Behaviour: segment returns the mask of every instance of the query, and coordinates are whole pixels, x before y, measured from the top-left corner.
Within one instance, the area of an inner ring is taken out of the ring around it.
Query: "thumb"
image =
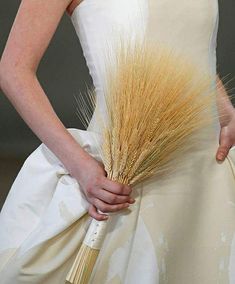
[[[231,142],[228,133],[228,131],[227,127],[222,127],[220,134],[220,146],[218,148],[216,156],[217,160],[222,161],[225,159],[228,154],[229,150],[231,146]]]

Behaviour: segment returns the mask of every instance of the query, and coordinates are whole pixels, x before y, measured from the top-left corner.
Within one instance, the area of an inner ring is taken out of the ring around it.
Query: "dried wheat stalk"
[[[106,77],[104,89],[105,106],[105,113],[99,112],[99,118],[102,140],[100,147],[100,152],[108,178],[124,184],[135,185],[160,172],[169,170],[173,159],[187,148],[187,141],[195,132],[212,123],[214,119],[213,106],[215,100],[216,92],[212,85],[212,78],[206,72],[202,73],[188,60],[169,48],[138,41],[133,45],[121,42],[115,50],[114,56],[109,54],[106,58]],[[104,238],[107,221],[98,221],[93,219],[81,248],[67,278],[70,283],[87,283]],[[81,115],[88,121],[87,111]],[[93,98],[94,89],[90,94],[90,98]],[[93,256],[89,260],[86,255]]]

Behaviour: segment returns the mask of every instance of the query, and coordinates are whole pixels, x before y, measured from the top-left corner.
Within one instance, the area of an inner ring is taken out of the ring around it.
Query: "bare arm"
[[[217,104],[221,129],[220,128],[219,146],[217,150],[216,157],[218,161],[223,161],[226,157],[228,154],[231,147],[235,145],[235,110],[224,86],[218,75],[217,76],[217,83],[218,89]]]
[[[223,84],[223,83],[219,77],[218,73],[216,79],[216,80],[218,88],[217,105],[220,118],[220,122],[221,126],[225,126],[230,121],[232,116],[234,116],[235,112],[233,105],[230,99],[227,94],[226,90]]]
[[[1,88],[24,120],[38,137],[44,143],[52,150],[68,169],[72,171],[73,164],[83,163],[83,159],[89,158],[85,151],[78,144],[64,126],[54,111],[37,78],[36,73],[39,63],[45,51],[70,0],[52,0],[48,1],[42,0],[22,0],[14,22],[0,62],[0,80]]]
[[[130,198],[131,189],[130,186],[123,185],[108,179],[102,166],[81,147],[67,130],[62,123],[54,111],[37,78],[36,73],[39,63],[52,37],[63,14],[71,0],[22,0],[14,22],[4,51],[0,63],[0,84],[2,89],[17,111],[27,124],[38,137],[62,162],[68,170],[79,182],[88,200],[91,204],[89,210],[90,215],[99,220],[104,220],[104,215],[98,213],[97,209],[106,212],[117,211],[127,207],[135,201]]]

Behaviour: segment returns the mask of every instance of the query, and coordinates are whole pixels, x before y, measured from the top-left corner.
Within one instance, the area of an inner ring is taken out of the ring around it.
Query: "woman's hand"
[[[96,210],[98,209],[104,213],[118,211],[128,207],[131,204],[136,201],[130,197],[132,191],[131,187],[111,180],[106,177],[106,173],[104,167],[102,163],[89,156],[83,161],[80,160],[77,164],[77,169],[72,169],[72,174],[78,181],[81,186],[84,193],[87,199],[90,203],[89,212],[90,216],[98,220],[103,220],[107,219],[107,214],[101,214]]]
[[[223,161],[226,157],[228,154],[231,147],[235,145],[235,110],[233,115],[227,125],[223,125],[221,126],[220,135],[220,142],[219,140],[220,145],[217,151],[216,156],[217,160],[219,161]]]
[[[228,154],[231,147],[235,145],[235,109],[232,104],[231,101],[228,96],[225,88],[223,84],[218,75],[217,76],[217,90],[218,88],[217,104],[219,116],[220,125],[221,127],[219,141],[220,146],[218,148],[216,155],[216,159],[219,161],[223,161],[226,157]]]

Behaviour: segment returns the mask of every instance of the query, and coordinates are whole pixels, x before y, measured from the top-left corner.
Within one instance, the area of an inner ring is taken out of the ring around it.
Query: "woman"
[[[233,224],[235,215],[235,181],[232,160],[229,151],[235,143],[235,111],[218,76],[217,81],[219,89],[218,111],[223,117],[218,122],[220,126],[211,145],[203,151],[191,155],[191,168],[184,173],[179,173],[167,181],[155,180],[149,185],[132,193],[132,188],[107,179],[102,163],[83,149],[93,148],[89,142],[90,136],[75,129],[66,129],[55,113],[36,77],[37,67],[50,41],[65,10],[70,16],[82,46],[96,89],[98,97],[102,97],[102,51],[105,39],[111,39],[113,30],[109,27],[132,29],[139,33],[144,32],[150,37],[182,49],[201,65],[215,73],[215,53],[218,22],[218,0],[178,1],[147,0],[85,0],[81,1],[73,0],[53,0],[49,2],[22,0],[0,62],[0,78],[1,88],[24,120],[43,143],[26,160],[13,185],[1,213],[1,240],[0,259],[2,283],[64,283],[67,274],[73,262],[90,220],[88,214],[98,220],[105,220],[107,216],[98,212],[117,212],[113,217],[92,278],[92,283],[193,283],[233,283],[234,276],[228,243],[232,247]],[[96,126],[95,114],[87,130],[93,131]],[[130,208],[131,214],[123,214],[123,209]],[[230,205],[224,206],[224,199],[229,198]],[[82,191],[78,195],[78,181]],[[88,202],[81,198],[83,192]]]

